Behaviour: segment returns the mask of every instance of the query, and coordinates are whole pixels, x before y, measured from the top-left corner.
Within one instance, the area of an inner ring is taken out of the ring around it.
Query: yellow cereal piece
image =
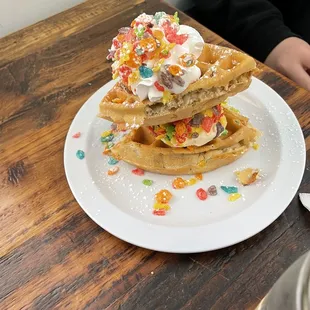
[[[198,164],[199,167],[205,167],[206,165],[206,161],[205,160],[201,160]]]
[[[259,148],[259,144],[255,143],[254,142],[253,146],[252,146],[254,150],[258,150]]]
[[[224,115],[222,116],[221,117],[219,121],[224,128],[226,128],[227,124],[227,120],[225,116]]]
[[[233,202],[237,200],[243,196],[239,193],[233,193],[228,196],[228,200],[231,202]]]
[[[101,137],[106,137],[112,133],[112,131],[111,130],[108,130],[104,131],[101,135]]]
[[[154,64],[153,68],[153,72],[155,72],[159,71],[165,59],[160,59],[159,61]]]
[[[113,73],[112,78],[115,79],[119,76],[118,72],[114,72],[116,73]]]
[[[160,203],[156,202],[153,206],[153,209],[158,210],[163,209],[167,211],[170,210],[170,206],[167,204]]]
[[[139,72],[140,71],[136,70],[134,71],[129,75],[128,80],[128,84],[131,85],[138,81],[139,77]]]
[[[211,109],[207,109],[204,114],[209,117],[211,117],[209,118],[213,117],[213,111]]]
[[[197,183],[197,179],[193,178],[192,178],[188,180],[186,180],[187,185],[189,186],[193,185]]]
[[[165,90],[163,93],[163,97],[162,102],[165,104],[171,101],[173,97],[171,93],[169,91]]]

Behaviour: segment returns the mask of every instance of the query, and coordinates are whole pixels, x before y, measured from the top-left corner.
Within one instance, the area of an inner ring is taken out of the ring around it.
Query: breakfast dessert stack
[[[165,174],[189,174],[206,172],[231,163],[244,154],[254,143],[258,135],[257,130],[250,125],[248,119],[226,103],[226,99],[248,88],[251,82],[251,77],[256,67],[255,61],[246,54],[227,48],[205,43],[199,33],[191,27],[179,24],[177,13],[173,17],[161,11],[153,15],[140,14],[132,23],[130,27],[122,27],[113,41],[107,58],[113,60],[112,69],[113,78],[118,80],[115,85],[101,101],[99,116],[129,129],[121,140],[105,152],[116,159],[123,160],[145,170]]]

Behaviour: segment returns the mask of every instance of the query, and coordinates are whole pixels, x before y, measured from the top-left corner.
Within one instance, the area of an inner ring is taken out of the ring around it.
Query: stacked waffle
[[[179,25],[178,17],[159,12],[154,15],[141,14],[132,22],[131,27],[120,28],[118,35],[113,40],[108,58],[113,59],[112,71],[113,77],[120,79],[103,99],[100,105],[100,117],[131,128],[119,142],[107,151],[109,155],[127,162],[145,170],[165,174],[190,174],[210,171],[234,161],[244,154],[256,140],[257,132],[240,113],[226,104],[226,99],[248,88],[252,74],[256,67],[255,61],[247,55],[231,49],[205,43],[199,33],[189,26]]]

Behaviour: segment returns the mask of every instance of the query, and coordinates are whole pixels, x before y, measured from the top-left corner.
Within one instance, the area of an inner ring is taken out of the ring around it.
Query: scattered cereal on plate
[[[81,160],[85,158],[85,152],[81,150],[78,150],[76,153],[76,157]]]
[[[240,171],[236,171],[235,174],[237,178],[237,181],[244,186],[245,186],[249,185],[253,183],[258,179],[259,175],[259,170],[257,169],[247,168],[245,169]]]
[[[177,178],[173,180],[172,185],[173,188],[176,189],[180,189],[184,188],[187,184],[186,180],[185,180],[182,178],[181,177],[177,177]]]
[[[76,133],[71,137],[75,138],[79,138],[81,136],[81,132],[78,132]]]
[[[153,211],[153,215],[160,216],[165,216],[166,214],[166,210],[164,209],[160,209],[158,210],[154,209]]]
[[[195,178],[199,180],[203,180],[203,176],[202,173],[197,173],[196,175],[195,173]]]
[[[109,157],[108,162],[109,165],[114,165],[118,163],[119,161],[112,157]]]
[[[237,200],[241,197],[241,194],[239,193],[233,193],[228,196],[228,200],[231,202],[233,202]]]
[[[115,175],[117,172],[118,174],[119,168],[120,167],[116,166],[111,168],[110,168],[107,173],[109,176]]]
[[[186,184],[189,186],[193,185],[197,183],[197,179],[196,178],[192,178],[188,180],[186,180]]]
[[[258,150],[259,148],[259,144],[258,143],[254,143],[252,147],[254,150]]]
[[[213,185],[209,187],[207,191],[210,196],[216,196],[217,194],[217,189],[215,185]]]
[[[165,204],[157,202],[153,205],[153,209],[158,210],[159,210],[163,209],[167,211],[170,210],[170,206],[167,204]]]
[[[139,176],[143,176],[144,174],[144,170],[139,168],[135,168],[137,169],[133,169],[132,172],[134,174]]]
[[[162,190],[160,190],[155,196],[156,201],[159,203],[168,204],[172,197],[172,195],[169,190],[164,189]]]
[[[221,189],[225,192],[229,194],[236,193],[238,193],[238,188],[234,186],[221,186]]]
[[[142,181],[143,184],[147,186],[151,186],[153,184],[153,180],[145,179]]]
[[[196,193],[197,197],[201,200],[206,200],[208,196],[206,191],[204,189],[200,188],[198,189],[197,189]]]

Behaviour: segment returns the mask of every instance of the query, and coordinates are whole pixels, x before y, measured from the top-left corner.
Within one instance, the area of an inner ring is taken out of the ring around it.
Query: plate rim
[[[75,127],[81,117],[89,104],[98,93],[103,92],[111,87],[116,81],[110,81],[97,90],[81,107],[75,116],[71,124],[66,137],[64,148],[64,167],[67,180],[72,193],[76,200],[87,215],[102,228],[118,238],[124,241],[137,246],[151,250],[170,253],[197,253],[215,250],[227,247],[241,242],[259,233],[275,221],[286,209],[290,204],[295,195],[302,180],[304,173],[306,161],[306,147],[301,127],[294,113],[284,99],[270,87],[259,79],[253,77],[252,85],[259,87],[263,87],[280,101],[283,108],[290,116],[298,129],[298,138],[302,137],[302,156],[300,168],[296,176],[295,184],[296,188],[286,192],[279,205],[276,212],[273,211],[272,216],[263,217],[259,213],[261,226],[257,228],[250,227],[248,223],[244,222],[247,231],[252,231],[243,233],[244,229],[240,229],[238,233],[234,232],[234,238],[229,234],[228,242],[221,242],[217,245],[209,241],[208,245],[202,242],[199,247],[194,241],[200,239],[202,233],[207,234],[212,233],[214,226],[223,225],[224,222],[229,221],[231,226],[240,228],[240,219],[244,218],[253,217],[249,210],[254,208],[257,202],[254,203],[246,209],[242,211],[243,215],[237,214],[225,220],[215,223],[193,227],[170,227],[148,223],[134,217],[122,211],[108,200],[104,196],[94,184],[88,188],[89,194],[99,196],[105,204],[105,216],[103,222],[101,217],[96,216],[92,210],[87,207],[87,200],[86,195],[80,195],[80,189],[79,182],[72,170],[70,158],[72,157],[72,151],[69,149],[72,133],[76,132]],[[134,225],[135,229],[140,230],[135,233],[128,236],[125,229],[126,225]],[[151,244],[147,244],[139,238],[139,233],[147,234]],[[88,171],[86,160],[82,160],[79,164],[80,171]],[[166,238],[164,244],[160,243],[154,237],[154,233],[158,238],[167,235],[174,238]],[[227,235],[225,236],[221,230],[217,237],[227,239]],[[265,194],[270,196],[270,191],[267,190]],[[197,238],[189,236],[188,234],[198,236]],[[93,114],[93,119],[97,116]],[[111,220],[114,224],[108,222]]]

